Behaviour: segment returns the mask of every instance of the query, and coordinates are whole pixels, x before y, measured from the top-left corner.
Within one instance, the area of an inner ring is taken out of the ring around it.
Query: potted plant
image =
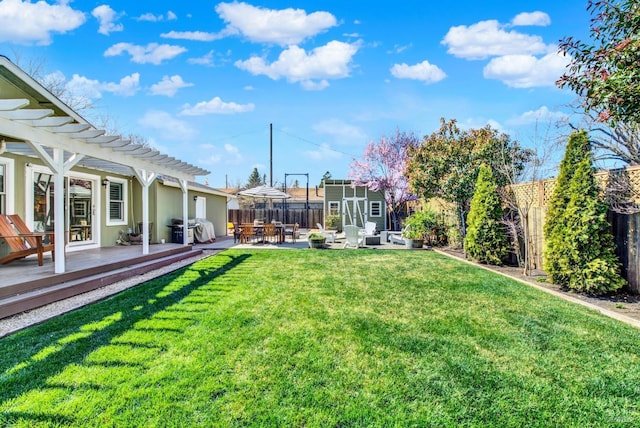
[[[324,248],[325,243],[326,239],[322,234],[318,233],[310,233],[308,237],[309,247],[312,248]]]
[[[435,213],[430,210],[424,209],[415,212],[406,218],[402,234],[407,248],[422,248],[424,244],[424,240],[428,238],[432,231],[437,225],[437,218]]]

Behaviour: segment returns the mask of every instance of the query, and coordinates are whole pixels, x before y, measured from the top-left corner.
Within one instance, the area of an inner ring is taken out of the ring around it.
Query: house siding
[[[343,198],[365,198],[366,210],[369,215],[367,219],[369,221],[375,222],[377,230],[386,230],[386,204],[383,191],[372,191],[363,186],[359,186],[351,187],[351,180],[327,180],[324,184],[324,209],[325,213],[329,213],[329,202],[336,201],[340,203],[340,212],[342,213],[344,209],[343,202]],[[381,207],[382,215],[379,217],[371,217],[369,211],[371,201],[380,201],[382,208]],[[359,224],[358,226],[364,226]],[[343,223],[344,226],[344,218]]]

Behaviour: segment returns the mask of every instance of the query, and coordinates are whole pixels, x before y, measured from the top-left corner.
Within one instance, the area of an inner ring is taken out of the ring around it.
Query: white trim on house
[[[369,201],[369,217],[379,218],[382,217],[382,208],[383,206],[382,201]],[[374,205],[378,206],[377,210],[379,214],[375,214],[376,209],[374,209]]]
[[[130,209],[129,192],[129,180],[118,177],[109,176],[105,178],[108,180],[108,184],[104,186],[105,214],[105,222],[106,226],[124,226],[128,225],[128,214]],[[123,218],[116,220],[111,220],[111,209],[110,188],[113,182],[122,185],[123,192],[122,197],[122,214]]]
[[[13,191],[15,183],[15,176],[14,178],[15,171],[14,160],[10,158],[0,157],[0,162],[5,168],[4,179],[5,190],[4,188],[5,204],[6,214],[15,213],[15,192]]]
[[[52,181],[55,189],[63,189],[64,177],[75,167],[83,167],[125,176],[136,176],[143,188],[142,198],[143,236],[142,254],[148,254],[148,187],[159,173],[183,182],[193,181],[195,176],[209,174],[206,170],[161,153],[154,149],[114,136],[106,135],[106,131],[95,127],[8,59],[0,54],[0,93],[5,98],[0,98],[0,136],[3,151],[19,155],[39,158],[52,172]],[[54,222],[55,253],[64,254],[64,222]],[[64,217],[65,202],[63,192],[54,192],[53,217],[60,219]],[[56,257],[54,264],[54,273],[62,273],[66,270],[64,257]],[[186,183],[183,190],[183,207],[185,230],[187,226]],[[32,211],[33,207],[25,212]]]

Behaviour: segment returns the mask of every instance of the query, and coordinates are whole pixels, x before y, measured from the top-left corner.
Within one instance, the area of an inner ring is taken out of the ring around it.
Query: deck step
[[[52,284],[43,285],[38,281],[33,281],[33,285],[29,290],[28,283],[18,284],[23,292],[16,294],[0,297],[0,319],[49,304],[67,298],[100,288],[114,283],[123,280],[152,271],[182,260],[202,254],[202,250],[190,249],[187,251],[172,251],[159,257],[140,257],[133,260],[108,264],[109,268],[101,267],[97,269],[91,269],[75,272],[70,272],[70,277],[64,282],[59,280]]]
[[[185,246],[168,249],[161,252],[152,253],[145,255],[138,255],[131,259],[128,259],[98,264],[85,269],[73,270],[59,274],[54,274],[41,278],[0,287],[0,299],[33,291],[42,288],[47,288],[53,285],[69,282],[85,277],[113,271],[118,269],[147,261],[151,261],[162,257],[185,253],[191,254],[193,250],[192,247]]]

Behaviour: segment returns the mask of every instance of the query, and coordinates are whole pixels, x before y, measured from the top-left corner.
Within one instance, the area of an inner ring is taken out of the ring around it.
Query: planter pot
[[[421,239],[414,239],[404,238],[406,248],[409,249],[418,249],[423,247],[423,240]]]
[[[325,242],[325,240],[310,240],[309,243],[309,247],[312,248],[316,248],[320,249],[324,248]]]

